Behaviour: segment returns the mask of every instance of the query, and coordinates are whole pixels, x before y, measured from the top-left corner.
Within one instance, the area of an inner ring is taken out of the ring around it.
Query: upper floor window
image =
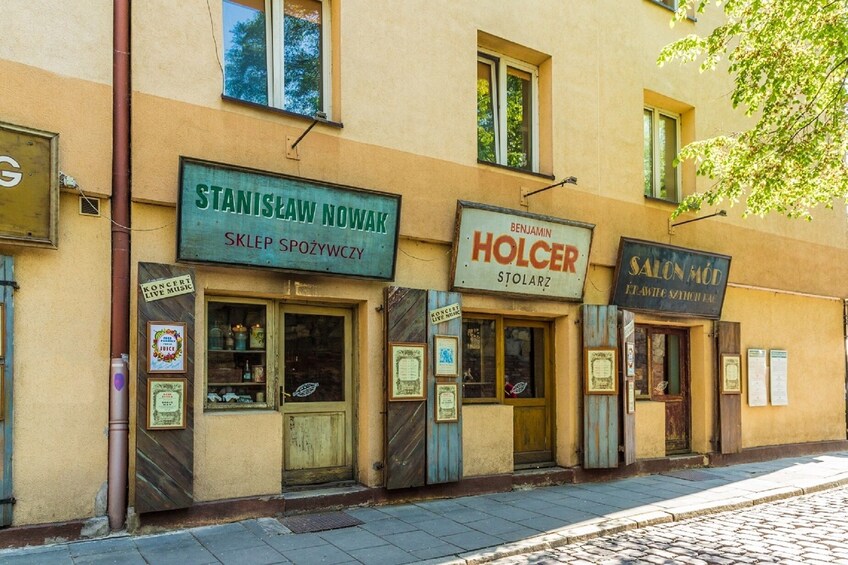
[[[650,107],[645,107],[643,113],[643,131],[644,145],[643,154],[644,192],[645,196],[676,202],[680,200],[680,173],[679,168],[675,166],[674,161],[680,149],[680,123],[679,116]]]
[[[531,171],[538,171],[539,164],[538,147],[538,68],[506,57],[480,51],[477,64],[477,132],[478,160]]]
[[[329,8],[327,0],[223,0],[224,54],[224,95],[254,103],[271,106],[302,115],[313,116],[318,112],[329,113],[329,32]]]

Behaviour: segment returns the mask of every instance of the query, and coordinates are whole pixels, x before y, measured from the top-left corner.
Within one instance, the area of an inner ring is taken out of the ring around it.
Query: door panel
[[[547,397],[548,380],[547,359],[549,359],[547,325],[521,321],[505,321],[503,346],[504,350],[504,403],[513,406],[514,424],[514,460],[516,464],[552,461],[550,433],[550,418]]]
[[[690,428],[688,366],[688,330],[672,328],[649,328],[649,356],[652,393],[652,399],[665,402],[666,414],[666,454],[685,453],[689,451]]]
[[[280,351],[282,355],[281,411],[284,419],[283,450],[283,484],[288,485],[312,484],[353,478],[352,417],[352,316],[350,311],[342,309],[283,305],[281,309],[282,326]]]

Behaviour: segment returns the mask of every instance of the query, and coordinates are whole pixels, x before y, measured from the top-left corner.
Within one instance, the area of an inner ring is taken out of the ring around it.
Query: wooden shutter
[[[724,454],[739,453],[741,449],[741,410],[742,394],[721,394],[721,354],[740,354],[741,349],[740,330],[740,323],[719,321],[715,326],[716,341],[715,380],[716,385],[715,392],[718,398],[720,452]]]
[[[462,476],[462,438],[461,409],[462,395],[461,376],[462,372],[461,343],[462,321],[461,317],[437,324],[429,324],[429,311],[453,304],[461,304],[461,296],[457,293],[444,292],[429,290],[428,295],[428,308],[427,312],[428,330],[428,371],[431,378],[428,378],[427,423],[427,484],[433,484],[460,481]],[[435,368],[434,335],[457,336],[459,343],[457,350],[457,365],[459,369],[457,376],[435,378]],[[435,409],[435,382],[443,383],[452,383],[457,385],[458,392],[459,418],[457,422],[435,423]]]
[[[407,401],[387,402],[386,419],[386,489],[393,489],[422,486],[427,483],[426,470],[427,401]],[[427,343],[427,290],[390,287],[386,291],[386,338],[388,342]],[[383,381],[389,385],[387,378]]]
[[[0,442],[2,442],[2,467],[0,474],[0,526],[9,526],[12,522],[14,500],[13,496],[12,465],[13,441],[13,404],[14,349],[13,345],[14,295],[15,284],[13,258],[9,256],[0,256],[0,293],[2,297],[4,316],[0,321],[3,326],[2,362],[0,366],[2,403],[2,419],[0,419]]]
[[[138,513],[186,508],[193,505],[193,464],[194,460],[193,413],[193,391],[195,382],[194,357],[195,293],[173,296],[150,302],[145,301],[139,285],[138,295],[136,409],[135,506]],[[187,399],[186,428],[178,430],[146,430],[148,361],[147,348],[147,325],[148,321],[186,322],[185,348],[187,373],[161,376],[185,377],[187,381]],[[188,275],[194,280],[194,270],[168,265],[149,263],[139,263],[138,284]]]
[[[584,393],[583,427],[584,435],[583,441],[584,469],[614,468],[618,466],[619,440],[619,395],[596,394],[590,395]],[[618,311],[616,306],[592,305],[583,304],[582,309],[583,335],[583,347],[618,347]]]
[[[628,383],[634,382],[635,377],[627,375],[627,349],[631,347],[635,357],[635,316],[631,311],[619,310],[621,341],[619,369],[620,373],[620,388],[619,395],[621,406],[622,429],[624,464],[629,465],[635,463],[636,457],[635,407],[633,413],[628,413],[629,390]]]

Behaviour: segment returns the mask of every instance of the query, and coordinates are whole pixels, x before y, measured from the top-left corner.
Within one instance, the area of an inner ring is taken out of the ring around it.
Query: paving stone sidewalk
[[[742,508],[848,484],[848,451],[780,460],[718,468],[697,469],[597,483],[583,483],[408,504],[346,509],[346,513],[363,522],[358,526],[315,533],[294,534],[273,517],[145,536],[115,535],[95,540],[0,551],[0,563],[21,564],[172,564],[185,565],[217,563],[247,565],[282,563],[327,564],[360,563],[368,564],[435,563],[473,564],[561,546],[632,529],[723,511]]]

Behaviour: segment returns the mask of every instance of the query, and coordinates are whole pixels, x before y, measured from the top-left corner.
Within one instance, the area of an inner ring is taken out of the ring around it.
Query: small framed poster
[[[423,400],[425,396],[426,369],[427,363],[426,350],[428,346],[424,343],[389,343],[388,355],[389,359],[389,401],[404,401]]]
[[[435,419],[436,423],[458,422],[459,401],[458,396],[458,385],[454,383],[436,383],[435,388]]]
[[[627,379],[627,413],[630,414],[635,413],[635,400],[636,396],[635,389],[635,383],[633,379]]]
[[[617,383],[616,348],[610,347],[592,347],[584,349],[584,394],[617,394],[618,390]]]
[[[440,335],[434,335],[434,372],[435,376],[458,376],[458,346],[459,342],[458,337],[454,336]]]
[[[721,372],[720,381],[722,394],[741,394],[741,356],[738,354],[721,354]]]
[[[186,429],[187,400],[187,378],[165,378],[149,377],[147,383],[147,430],[156,430]]]
[[[185,352],[185,342],[186,324],[181,322],[148,322],[147,329],[147,339],[148,373],[186,373]]]
[[[625,343],[625,349],[626,353],[625,357],[626,363],[626,377],[635,377],[636,372],[635,369],[635,343],[629,341]]]

